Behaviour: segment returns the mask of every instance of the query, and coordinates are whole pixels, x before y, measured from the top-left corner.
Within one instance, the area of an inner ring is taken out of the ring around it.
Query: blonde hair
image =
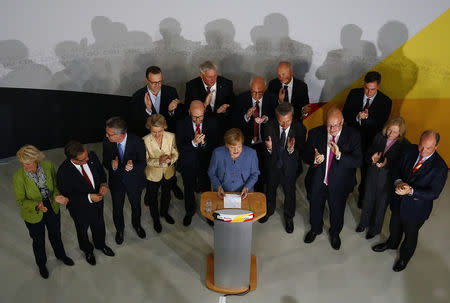
[[[224,136],[224,141],[226,145],[236,145],[240,143],[242,144],[244,140],[244,138],[243,134],[241,130],[237,128],[232,128],[232,129],[227,130]]]
[[[31,145],[25,145],[19,149],[16,154],[16,155],[18,159],[21,163],[26,163],[39,162],[43,160],[45,156],[42,152],[38,150],[35,146]]]
[[[151,127],[162,127],[163,129],[167,129],[168,126],[165,119],[163,115],[159,114],[153,114],[147,119],[145,127],[149,130],[151,130]]]
[[[386,132],[390,127],[395,125],[399,127],[399,135],[398,140],[399,140],[403,139],[406,131],[406,127],[405,120],[401,117],[394,117],[389,120],[386,123],[382,130],[382,134],[386,136]]]

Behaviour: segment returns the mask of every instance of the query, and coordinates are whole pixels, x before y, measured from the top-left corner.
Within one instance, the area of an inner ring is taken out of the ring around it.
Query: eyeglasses
[[[337,129],[341,127],[342,127],[342,123],[337,124],[331,125],[327,124],[327,128],[330,129]]]
[[[258,95],[263,95],[264,93],[264,91],[251,91],[251,94]]]
[[[111,134],[107,132],[106,131],[106,135],[105,133],[106,137],[112,137],[116,135],[119,135],[117,134],[113,134],[115,133]]]
[[[153,85],[158,85],[162,84],[162,80],[158,81],[149,81],[147,82]]]
[[[200,119],[204,117],[204,115],[199,115],[201,116],[191,116],[192,118],[198,120],[196,119]]]

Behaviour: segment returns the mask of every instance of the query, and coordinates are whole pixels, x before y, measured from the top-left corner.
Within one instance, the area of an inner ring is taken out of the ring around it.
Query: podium
[[[213,291],[226,294],[237,294],[255,290],[257,286],[257,271],[256,256],[251,254],[252,238],[252,223],[262,217],[266,214],[266,198],[264,194],[260,193],[248,193],[248,196],[242,200],[241,209],[224,209],[224,201],[218,197],[217,192],[204,192],[201,196],[200,211],[203,216],[215,222],[214,229],[214,252],[207,256],[207,265],[206,286]],[[219,217],[234,217],[241,218],[241,220],[227,220],[215,219],[214,213],[219,214]],[[253,219],[245,220],[247,214],[253,214]]]

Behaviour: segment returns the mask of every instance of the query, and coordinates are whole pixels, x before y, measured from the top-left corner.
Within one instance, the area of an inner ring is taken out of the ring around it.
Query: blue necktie
[[[284,127],[281,134],[280,142],[278,159],[277,164],[277,168],[282,168],[283,166],[283,160],[285,147],[286,137],[286,133]]]
[[[124,157],[122,145],[121,143],[118,143],[118,147],[119,157],[120,161],[123,162],[123,155]]]

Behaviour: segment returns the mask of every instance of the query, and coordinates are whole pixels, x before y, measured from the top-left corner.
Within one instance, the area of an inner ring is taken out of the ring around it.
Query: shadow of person
[[[398,21],[389,21],[381,27],[378,33],[377,44],[381,54],[380,58],[381,62],[377,68],[382,75],[382,81],[379,89],[393,99],[393,104],[391,114],[393,116],[399,116],[401,107],[405,98],[409,92],[416,84],[418,75],[418,66],[404,54],[403,47],[409,37],[408,29],[405,24]]]
[[[248,86],[252,77],[252,74],[246,70],[243,69],[244,55],[235,53],[228,56],[222,59],[219,63],[219,70],[221,71],[221,75],[233,81],[233,88],[235,93],[238,94],[248,90]]]
[[[182,30],[180,23],[175,19],[170,17],[162,20],[159,25],[159,29],[162,39],[154,42],[155,47],[154,51],[156,64],[163,69],[165,83],[176,88],[180,96],[184,95],[185,83],[188,78],[187,67],[191,55],[201,47],[201,43],[196,41],[192,41],[184,38],[181,34]]]
[[[234,41],[235,35],[235,29],[233,23],[226,19],[217,19],[207,23],[205,26],[205,33],[204,31],[205,39],[207,44],[202,47],[193,53],[190,66],[191,78],[198,76],[198,69],[200,64],[206,60],[216,63],[220,62],[226,58],[242,52],[242,48],[238,43]],[[225,60],[233,60],[231,58]]]
[[[95,39],[94,43],[87,47],[87,57],[92,58],[91,63],[91,76],[87,82],[83,85],[83,90],[92,92],[101,93],[132,94],[134,79],[128,75],[132,75],[134,66],[133,62],[140,53],[151,50],[152,44],[152,40],[150,36],[144,32],[134,31],[129,32],[125,24],[118,22],[114,22],[104,16],[97,16],[92,19],[91,24],[92,32]]]
[[[0,78],[0,87],[10,87],[33,88],[41,89],[46,88],[50,88],[52,73],[47,67],[41,64],[38,64],[29,59],[29,51],[25,44],[18,40],[14,40],[4,40],[0,41],[0,64],[9,71],[4,76]]]
[[[250,33],[251,40],[253,44],[249,46],[245,49],[244,65],[247,71],[251,71],[255,75],[260,75],[269,80],[271,76],[276,72],[276,68],[278,63],[278,59],[274,52],[270,39],[266,34],[265,29],[263,25],[258,25],[253,27]]]
[[[284,61],[290,61],[294,70],[294,75],[295,77],[304,81],[306,73],[308,73],[311,67],[313,51],[309,45],[294,40],[289,37],[289,26],[287,18],[283,15],[279,13],[274,13],[267,15],[264,19],[263,26],[266,37],[270,40],[272,50],[278,58],[277,62]],[[274,66],[269,68],[272,72],[272,79],[276,74],[276,66]]]
[[[55,73],[52,78],[51,87],[60,90],[82,91],[85,82],[91,77],[90,64],[89,60],[86,56],[87,46],[87,39],[83,39],[80,43],[73,41],[65,41],[58,43],[55,47],[55,53],[58,58],[60,63],[64,66],[64,69]]]
[[[319,101],[326,102],[330,100],[340,92],[346,88],[368,71],[372,66],[376,64],[377,58],[377,52],[374,44],[368,41],[361,40],[363,31],[360,27],[354,24],[347,24],[341,29],[340,40],[342,48],[329,51],[324,62],[316,71],[316,77],[320,80],[325,80],[320,96]]]

